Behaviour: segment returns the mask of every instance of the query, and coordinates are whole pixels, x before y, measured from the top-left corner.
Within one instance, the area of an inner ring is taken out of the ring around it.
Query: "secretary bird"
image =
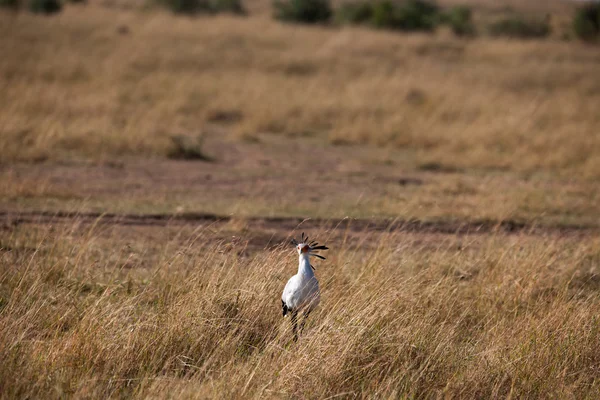
[[[309,238],[302,232],[302,242],[298,243],[294,238],[292,242],[296,247],[299,257],[298,273],[289,279],[284,289],[282,296],[282,308],[284,317],[290,312],[294,338],[294,342],[298,340],[298,330],[297,321],[299,312],[303,312],[304,317],[300,327],[301,334],[307,319],[311,311],[318,306],[320,299],[319,284],[314,272],[314,267],[310,264],[309,257],[313,256],[325,261],[325,257],[313,252],[319,250],[328,250],[328,247],[320,245],[316,242],[309,242]]]

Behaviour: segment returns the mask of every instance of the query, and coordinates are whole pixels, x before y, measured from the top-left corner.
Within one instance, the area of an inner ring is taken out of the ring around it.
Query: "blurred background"
[[[63,211],[162,214],[205,212],[218,215],[323,217],[394,217],[424,220],[510,220],[557,224],[598,224],[600,216],[600,79],[600,3],[562,0],[538,1],[441,0],[437,1],[218,0],[0,0],[0,208],[5,211]]]

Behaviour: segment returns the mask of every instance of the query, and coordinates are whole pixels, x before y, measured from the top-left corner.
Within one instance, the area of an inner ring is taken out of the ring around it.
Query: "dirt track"
[[[522,222],[509,220],[498,222],[485,220],[477,221],[433,221],[390,219],[363,219],[347,218],[339,220],[307,219],[288,217],[249,217],[241,218],[203,213],[157,214],[132,214],[49,212],[12,212],[0,211],[0,224],[11,226],[26,224],[49,224],[78,222],[87,224],[96,223],[107,225],[136,226],[168,226],[202,224],[208,223],[219,224],[240,220],[247,224],[249,228],[256,229],[286,230],[290,232],[299,228],[310,229],[325,228],[338,230],[348,230],[356,232],[373,231],[408,232],[451,234],[521,233],[536,234],[548,233],[563,234],[575,234],[598,233],[599,229],[595,227],[576,225],[535,225]]]
[[[304,222],[303,226],[336,226],[361,231],[365,229],[448,233],[538,231],[574,232],[600,230],[600,189],[596,183],[539,173],[535,177],[513,171],[446,170],[443,165],[430,165],[426,168],[412,160],[412,153],[378,148],[326,146],[312,138],[287,138],[269,134],[256,143],[225,141],[216,135],[208,135],[205,143],[206,151],[216,159],[212,162],[159,159],[124,158],[116,161],[92,162],[72,160],[68,162],[24,163],[0,165],[0,222],[26,223],[80,219],[94,221],[101,215],[105,223],[142,226],[147,225],[189,224],[243,219],[246,224],[280,231],[294,229],[307,215],[318,218]]]

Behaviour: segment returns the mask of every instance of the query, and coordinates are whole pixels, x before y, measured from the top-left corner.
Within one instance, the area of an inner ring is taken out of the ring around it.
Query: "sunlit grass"
[[[92,7],[68,9],[58,18],[3,14],[0,47],[7,56],[0,61],[1,107],[0,145],[2,161],[77,158],[103,159],[129,154],[165,156],[173,151],[173,135],[197,136],[207,130],[207,124],[221,124],[226,136],[257,139],[264,132],[295,136],[316,136],[335,144],[365,144],[403,148],[414,152],[417,164],[434,162],[455,167],[478,168],[506,168],[520,171],[547,170],[585,177],[598,176],[598,95],[596,73],[599,58],[595,49],[576,43],[550,40],[527,42],[481,39],[466,42],[446,35],[406,35],[358,29],[330,29],[282,25],[259,16],[244,19],[225,17],[185,19],[158,12],[124,12]],[[129,34],[120,34],[113,20],[118,16],[119,24],[129,26]]]
[[[285,281],[296,270],[296,258],[289,247],[248,248],[249,234],[230,226],[232,239],[216,239],[214,227],[154,229],[148,228],[127,234],[127,227],[59,225],[53,228],[23,226],[1,233],[0,284],[0,360],[0,380],[4,397],[79,397],[325,397],[334,395],[391,397],[447,395],[453,397],[597,397],[598,329],[598,237],[573,238],[491,235],[429,237],[416,234],[374,234],[342,236],[322,231],[317,237],[332,247],[327,261],[316,264],[323,300],[320,310],[313,315],[305,334],[297,344],[292,343],[288,323],[280,315],[279,296]]]

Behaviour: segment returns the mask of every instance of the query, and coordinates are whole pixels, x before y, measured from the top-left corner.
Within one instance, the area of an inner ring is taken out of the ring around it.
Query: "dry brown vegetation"
[[[371,234],[323,229],[316,237],[333,244],[329,260],[315,264],[322,283],[323,306],[308,325],[306,333],[297,344],[292,343],[288,322],[280,317],[278,296],[284,282],[296,267],[292,249],[281,242],[286,236],[277,236],[270,242],[235,225],[136,229],[101,224],[74,224],[35,227],[24,225],[2,234],[0,339],[0,384],[6,397],[22,398],[107,397],[166,398],[365,397],[594,398],[600,394],[597,378],[599,357],[598,237],[573,237],[514,235],[422,235],[418,233]]]
[[[397,147],[415,153],[419,162],[435,161],[460,167],[563,171],[585,177],[598,177],[600,141],[598,133],[600,97],[597,76],[599,49],[557,39],[525,42],[482,39],[465,42],[447,35],[404,35],[360,29],[319,28],[281,25],[265,16],[250,17],[180,18],[161,12],[118,11],[92,6],[72,7],[53,19],[25,14],[2,14],[0,41],[1,60],[0,145],[2,161],[60,159],[70,156],[99,158],[127,154],[166,155],[172,150],[172,135],[196,135],[216,125],[230,137],[257,138],[263,133],[315,136],[336,144],[368,144]]]
[[[600,350],[600,113],[599,48],[553,38],[535,41],[461,40],[442,30],[433,35],[392,33],[359,28],[308,27],[280,24],[270,19],[268,1],[246,1],[250,17],[177,17],[130,0],[109,0],[74,6],[51,18],[0,11],[0,398],[599,398]],[[315,263],[322,288],[322,305],[298,343],[292,343],[289,322],[281,318],[279,295],[298,263],[288,239],[302,230],[330,246],[326,261]],[[561,25],[571,7],[562,2],[472,0],[485,19],[513,7],[524,13],[552,13],[552,24]]]
[[[9,165],[0,170],[0,209],[13,212],[42,211],[108,212],[123,214],[151,214],[212,213],[220,215],[276,217],[281,216],[335,218],[395,218],[437,221],[455,220],[469,222],[484,220],[525,222],[529,224],[552,225],[600,226],[600,182],[566,177],[560,178],[543,174],[521,175],[503,171],[474,172],[467,170],[454,170],[442,164],[421,165],[415,171],[413,155],[387,149],[364,149],[352,147],[325,147],[314,140],[292,139],[270,136],[257,143],[206,141],[205,152],[218,158],[213,162],[194,162],[175,160],[160,160],[126,159],[115,162],[84,162],[23,164]]]

